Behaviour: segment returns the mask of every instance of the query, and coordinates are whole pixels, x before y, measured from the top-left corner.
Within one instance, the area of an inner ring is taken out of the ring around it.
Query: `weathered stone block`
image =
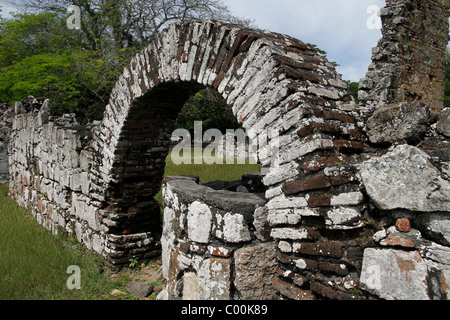
[[[320,236],[320,235],[315,228],[273,228],[271,232],[271,237],[278,240],[317,240]]]
[[[212,220],[213,216],[210,208],[206,205],[196,201],[189,206],[188,211],[187,220],[188,236],[191,241],[202,243],[207,243],[209,242],[212,225]]]
[[[237,243],[246,242],[251,240],[251,236],[247,222],[245,220],[243,215],[235,213],[231,213],[219,212],[216,216],[217,223],[215,227],[215,236],[219,239],[231,243]]]
[[[231,285],[231,259],[225,259],[211,258],[201,262],[198,269],[197,274],[199,286],[199,300],[231,300],[231,295],[230,289]]]
[[[276,276],[276,272],[275,271],[278,264],[276,260],[276,249],[274,243],[270,243],[246,247],[238,250],[234,254],[234,272],[235,276],[234,280],[234,284],[238,292],[239,298],[245,300],[271,300],[275,290],[272,283]]]
[[[397,147],[392,151],[383,156],[378,158],[374,158],[364,162],[360,166],[360,175],[368,195],[382,210],[404,209],[421,212],[450,211],[450,182],[443,179],[438,169],[432,164],[430,156],[416,147],[406,145],[402,145]]]
[[[412,102],[410,103],[403,103],[380,106],[376,109],[372,117],[368,119],[367,125],[368,131],[367,133],[370,141],[377,144],[382,143],[391,143],[405,141],[413,143],[419,141],[424,135],[427,129],[431,112],[425,104],[417,102]]]
[[[447,108],[443,110],[439,116],[438,122],[437,125],[437,131],[443,135],[449,138],[450,138],[450,108]]]
[[[348,207],[339,207],[328,211],[326,215],[326,224],[327,228],[334,230],[350,230],[360,228],[364,226],[361,213],[357,209]]]
[[[362,270],[360,281],[364,289],[384,299],[391,300],[428,300],[427,275],[428,277],[427,266],[417,251],[408,252],[397,250],[379,250],[370,248],[365,250],[364,254]]]

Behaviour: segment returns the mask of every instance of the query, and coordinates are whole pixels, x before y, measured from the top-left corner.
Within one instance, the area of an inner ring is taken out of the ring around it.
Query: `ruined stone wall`
[[[359,98],[362,103],[361,112],[371,114],[378,105],[409,101],[419,101],[428,105],[434,114],[438,114],[443,108],[443,102],[445,87],[445,70],[444,59],[448,41],[448,17],[449,3],[445,0],[387,0],[385,8],[381,9],[381,15],[383,23],[382,32],[383,36],[378,45],[373,50],[372,63],[365,78],[360,80],[359,89]]]
[[[11,105],[5,104],[0,104],[0,182],[9,180],[8,150],[9,139],[11,133],[12,119],[13,109]]]
[[[60,117],[50,116],[49,101],[30,97],[16,103],[8,149],[9,153],[10,193],[22,207],[29,209],[38,222],[54,234],[64,232],[76,236],[77,240],[86,247],[104,256],[111,265],[119,265],[129,262],[130,257],[137,257],[143,259],[158,255],[159,251],[155,247],[155,242],[150,233],[137,235],[129,238],[121,234],[115,234],[109,229],[113,224],[98,197],[104,192],[96,188],[98,182],[93,159],[95,152],[91,147],[93,134],[97,128],[98,123],[83,127],[77,123],[73,114]]]
[[[269,300],[276,293],[272,283],[275,277],[277,264],[276,259],[276,246],[270,239],[268,226],[265,219],[265,203],[264,194],[257,194],[234,192],[227,190],[216,190],[199,184],[198,178],[186,177],[167,177],[164,181],[164,226],[162,239],[163,257],[163,274],[167,281],[167,290],[171,299],[228,300],[232,299],[257,300]]]

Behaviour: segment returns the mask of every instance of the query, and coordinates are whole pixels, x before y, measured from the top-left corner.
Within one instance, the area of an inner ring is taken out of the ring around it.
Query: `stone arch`
[[[153,197],[159,190],[164,170],[164,161],[168,151],[169,138],[177,113],[189,94],[203,87],[213,87],[224,97],[245,129],[255,135],[274,130],[279,133],[281,146],[277,163],[272,163],[270,158],[259,158],[261,164],[272,168],[264,181],[266,185],[273,188],[271,194],[280,190],[282,183],[293,179],[299,174],[293,161],[302,156],[320,149],[338,148],[332,140],[320,139],[320,133],[328,131],[323,120],[314,121],[323,108],[336,108],[336,102],[347,94],[346,86],[333,66],[311,46],[289,36],[265,31],[246,29],[237,26],[211,21],[172,24],[160,34],[140,53],[134,57],[115,85],[102,122],[94,135],[94,147],[98,166],[93,173],[99,177],[99,190],[106,190],[105,196],[99,196],[103,206],[102,217],[107,222],[106,233],[134,239],[131,235],[146,234],[148,238],[157,228],[159,211]],[[325,118],[338,121],[340,112],[328,112]],[[307,141],[302,138],[318,133],[319,138]],[[302,118],[307,118],[307,123],[301,122]],[[302,127],[305,132],[297,133]],[[118,241],[115,235],[113,241]]]

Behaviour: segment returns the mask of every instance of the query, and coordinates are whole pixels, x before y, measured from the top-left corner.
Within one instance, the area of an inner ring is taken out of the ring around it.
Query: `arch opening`
[[[160,190],[165,168],[165,160],[169,154],[170,138],[175,126],[176,118],[184,103],[192,95],[205,87],[195,82],[168,82],[157,86],[147,93],[134,101],[123,125],[115,153],[116,157],[111,170],[113,181],[109,185],[106,194],[108,199],[108,210],[121,216],[117,222],[117,229],[111,229],[111,233],[126,234],[132,234],[151,231],[155,234],[161,234],[159,202],[153,198]]]

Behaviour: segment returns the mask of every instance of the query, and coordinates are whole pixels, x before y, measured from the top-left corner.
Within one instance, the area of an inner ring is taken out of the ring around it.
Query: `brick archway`
[[[111,241],[127,242],[131,239],[152,239],[158,229],[159,217],[158,205],[152,198],[160,189],[171,134],[177,114],[188,96],[200,88],[211,87],[217,90],[232,107],[233,112],[244,128],[258,134],[275,128],[280,134],[282,145],[277,169],[270,171],[265,181],[266,185],[280,188],[280,184],[295,177],[298,173],[293,162],[300,156],[318,149],[334,147],[326,145],[328,140],[318,139],[303,143],[302,139],[306,136],[323,131],[320,126],[311,126],[316,122],[310,121],[303,134],[296,134],[302,120],[308,107],[334,108],[337,101],[346,95],[346,86],[331,64],[312,47],[286,35],[242,28],[211,21],[200,23],[175,23],[158,35],[150,45],[133,58],[114,88],[102,122],[94,137],[94,149],[98,150],[97,158],[100,189],[107,190],[103,202],[103,219],[108,221],[107,234],[119,235],[128,239],[118,240],[116,235]],[[269,159],[261,159],[262,165],[269,165]],[[299,143],[309,150],[299,150]]]

